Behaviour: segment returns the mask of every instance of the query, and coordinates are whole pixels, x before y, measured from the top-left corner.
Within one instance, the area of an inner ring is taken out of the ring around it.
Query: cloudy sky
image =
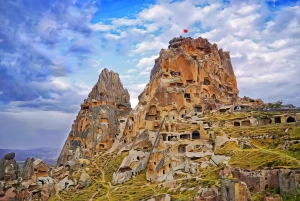
[[[184,0],[180,1],[162,0],[63,0],[0,0],[0,148],[61,147],[66,139],[81,103],[96,82],[102,69],[107,68],[119,73],[123,84],[130,92],[132,106],[136,105],[138,96],[149,79],[149,73],[160,50],[167,47],[169,40],[177,36],[202,37],[206,38],[212,43],[216,43],[218,47],[230,52],[241,95],[264,99],[265,103],[280,100],[300,107],[300,1],[284,0],[251,0],[247,1],[235,0]],[[189,29],[188,35],[183,33],[183,29]]]

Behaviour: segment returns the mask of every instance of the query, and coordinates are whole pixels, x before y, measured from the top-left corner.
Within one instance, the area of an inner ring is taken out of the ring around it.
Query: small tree
[[[274,103],[269,103],[266,105],[270,108],[278,108],[282,106],[283,101],[281,100],[278,101]]]

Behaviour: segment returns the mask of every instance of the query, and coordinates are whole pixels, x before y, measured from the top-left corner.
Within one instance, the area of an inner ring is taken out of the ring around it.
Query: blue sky
[[[167,47],[170,39],[182,35],[196,38],[200,36],[206,38],[212,43],[216,43],[218,47],[230,52],[241,95],[264,99],[265,103],[280,100],[300,106],[300,5],[300,1],[284,0],[251,1],[187,0],[178,1],[164,0],[104,0],[100,1],[76,0],[61,1],[57,0],[7,0],[0,3],[0,148],[62,147],[82,102],[97,80],[102,69],[107,68],[119,73],[124,86],[130,91],[132,106],[137,105],[137,97],[149,80],[149,73],[160,50]],[[189,29],[189,34],[183,34],[183,29]]]

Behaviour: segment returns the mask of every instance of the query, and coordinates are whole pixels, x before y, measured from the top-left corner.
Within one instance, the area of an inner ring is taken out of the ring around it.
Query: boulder
[[[38,177],[37,179],[37,183],[41,185],[46,185],[53,184],[53,179],[52,178],[48,176],[49,177]]]
[[[5,160],[11,160],[15,158],[15,153],[13,152],[6,154],[4,157]]]

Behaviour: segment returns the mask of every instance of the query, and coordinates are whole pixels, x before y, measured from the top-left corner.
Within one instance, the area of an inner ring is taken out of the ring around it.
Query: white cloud
[[[0,95],[4,94],[2,93],[4,92],[0,91]]]
[[[153,67],[155,62],[155,59],[158,58],[158,55],[153,55],[150,57],[145,57],[139,60],[138,64],[135,66],[138,68],[142,68]]]
[[[130,69],[126,72],[129,73],[131,73],[137,71],[136,69]]]
[[[110,25],[106,25],[101,23],[95,23],[97,24],[93,24],[90,26],[93,30],[98,31],[102,31],[106,32],[104,31],[109,31],[114,29],[114,26]]]
[[[122,18],[118,18],[120,19],[116,19],[112,20],[112,24],[117,27],[122,26],[134,26],[139,24],[142,22],[138,19],[134,19]]]
[[[109,33],[104,35],[105,37],[105,38],[109,39],[118,40],[125,37],[127,34],[126,32],[120,32],[120,35],[113,34]]]
[[[150,67],[146,67],[141,73],[138,74],[141,75],[150,75],[150,73],[153,67],[149,66]]]
[[[167,46],[166,44],[160,41],[156,40],[157,41],[144,41],[136,45],[136,49],[132,52],[137,53],[143,53],[147,51],[156,50],[162,49],[162,48]]]

